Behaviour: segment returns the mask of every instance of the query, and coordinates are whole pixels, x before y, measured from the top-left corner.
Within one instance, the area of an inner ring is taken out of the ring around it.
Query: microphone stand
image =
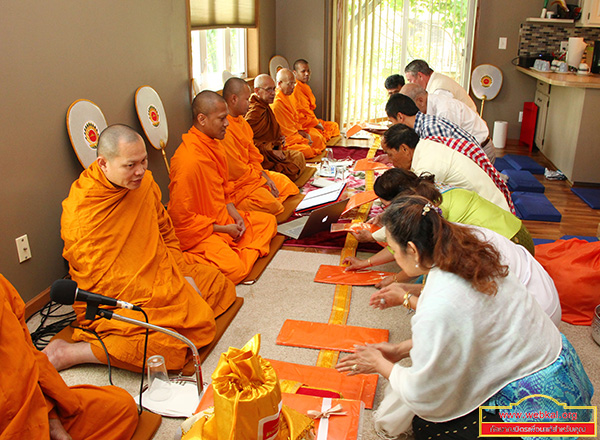
[[[201,398],[203,393],[203,383],[201,369],[201,363],[198,351],[192,341],[177,332],[148,323],[131,318],[119,315],[109,310],[99,308],[94,302],[90,301],[86,310],[86,319],[91,319],[87,316],[92,316],[91,320],[96,315],[106,319],[113,319],[131,324],[136,325],[169,335],[185,343],[191,349],[193,357],[195,370],[196,380],[198,391],[198,397]]]

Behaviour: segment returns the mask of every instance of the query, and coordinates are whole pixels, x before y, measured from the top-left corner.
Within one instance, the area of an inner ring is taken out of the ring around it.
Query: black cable
[[[143,410],[142,401],[142,396],[146,364],[147,347],[149,335],[149,330],[150,329],[146,328],[145,340],[143,358],[142,370],[140,387],[139,400],[139,405],[138,414],[141,414]],[[148,317],[145,311],[140,308],[140,310],[143,314],[147,323],[149,323]]]
[[[112,372],[109,354],[107,349],[103,341],[97,333],[93,330],[85,328],[72,325],[71,326],[72,328],[81,330],[92,334],[97,338],[101,345],[104,351],[106,358],[108,370],[108,378],[110,385],[114,385],[112,381]]]
[[[50,301],[41,309],[30,317],[27,321],[39,314],[41,318],[38,327],[31,333],[31,338],[34,345],[38,350],[41,350],[47,346],[51,338],[73,322],[76,318],[75,312],[71,311],[66,313],[53,314],[63,306],[61,305]],[[47,325],[45,324],[48,318],[64,318]]]

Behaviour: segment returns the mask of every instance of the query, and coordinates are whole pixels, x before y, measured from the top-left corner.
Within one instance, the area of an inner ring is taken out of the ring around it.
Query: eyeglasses
[[[272,93],[276,91],[276,88],[274,87],[266,87],[268,88],[262,87],[256,87],[254,88],[262,89],[270,93]]]

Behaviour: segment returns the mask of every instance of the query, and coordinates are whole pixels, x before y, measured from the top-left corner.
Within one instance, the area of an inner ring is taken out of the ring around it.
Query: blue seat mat
[[[535,160],[528,156],[512,155],[509,154],[502,157],[515,169],[520,170],[525,170],[530,172],[534,174],[544,174],[545,167],[537,163]]]
[[[518,191],[524,192],[543,193],[545,192],[545,186],[536,179],[531,172],[523,170],[517,170],[507,169],[502,172],[509,177],[507,184],[508,187],[511,192]]]
[[[549,239],[537,238],[533,238],[533,241],[535,246],[543,244],[552,243],[556,240]]]
[[[600,209],[600,189],[594,188],[571,188],[571,191],[575,194],[581,199],[589,206],[593,209]]]
[[[498,157],[494,162],[494,164],[493,164],[497,171],[502,172],[502,170],[509,169],[515,169],[509,162],[502,157]]]
[[[565,240],[574,239],[572,238],[583,240],[589,242],[594,242],[599,241],[598,237],[588,236],[567,235],[566,235],[565,235],[560,238],[561,240]]]
[[[544,194],[537,193],[515,192],[512,195],[513,202],[517,211],[518,217],[524,220],[556,222],[560,222],[562,217],[560,213],[552,204]]]

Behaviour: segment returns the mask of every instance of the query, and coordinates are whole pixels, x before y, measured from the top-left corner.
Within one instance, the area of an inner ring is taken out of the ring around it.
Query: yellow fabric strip
[[[328,324],[346,325],[350,306],[352,287],[347,285],[336,285],[332,308]],[[316,365],[320,367],[333,368],[337,363],[339,356],[339,352],[331,350],[320,350]],[[345,245],[341,252],[340,265],[346,257],[355,256],[358,244],[358,242],[352,234],[348,233],[346,237]],[[352,221],[353,223],[366,221],[367,217],[372,205],[372,202],[361,205],[356,216]],[[372,190],[374,181],[374,172],[371,170],[365,172],[365,190]],[[375,135],[375,139],[367,154],[367,158],[373,158],[380,145],[380,137]]]

